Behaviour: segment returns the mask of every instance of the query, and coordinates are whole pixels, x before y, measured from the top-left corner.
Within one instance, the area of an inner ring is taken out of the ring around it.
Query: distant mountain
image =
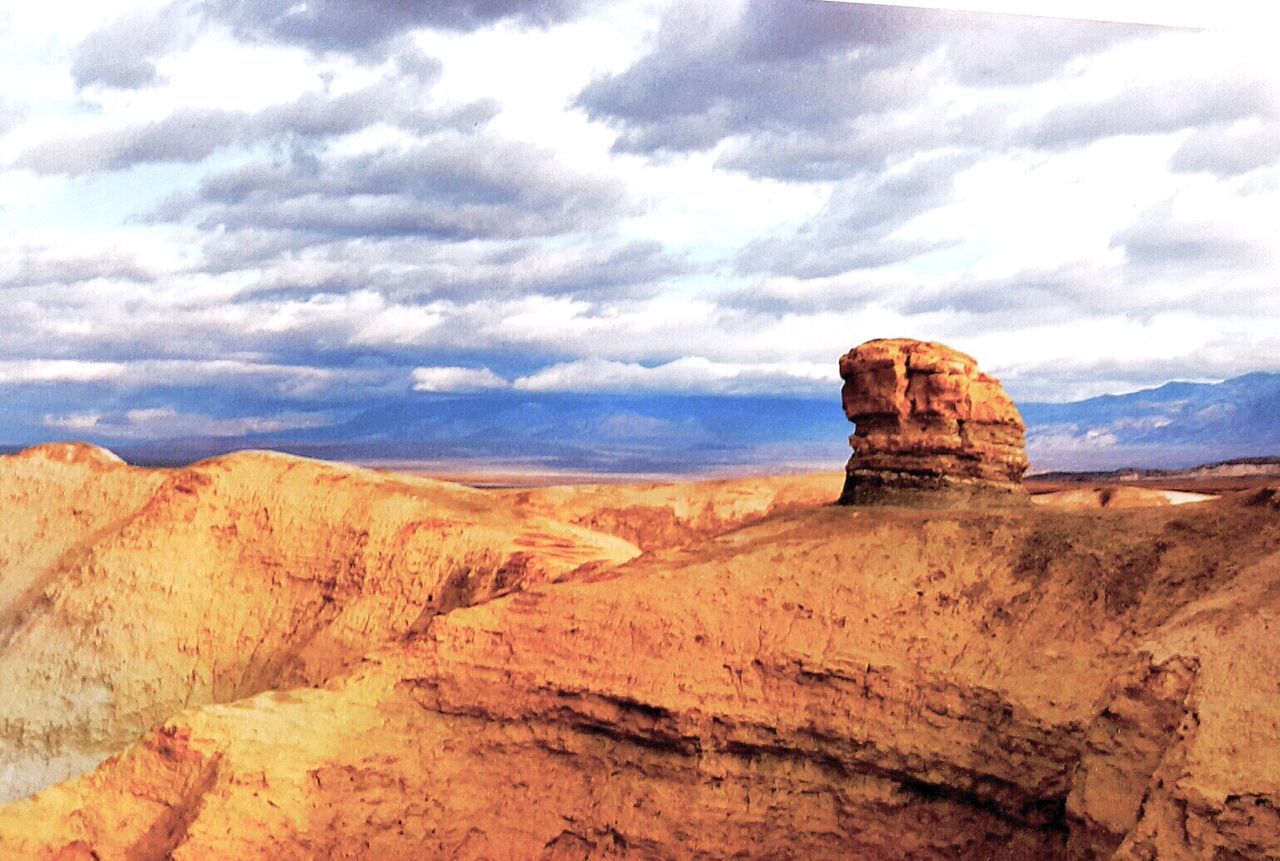
[[[517,468],[632,473],[740,472],[748,468],[838,469],[847,457],[847,435],[852,431],[837,401],[792,398],[704,396],[523,393],[467,395],[416,395],[372,405],[344,423],[320,428],[219,440],[181,441],[158,447],[123,444],[114,448],[128,459],[149,463],[188,461],[198,448],[198,456],[247,446],[272,448],[308,456],[365,462],[414,461],[509,466]]]
[[[374,401],[344,422],[305,430],[238,436],[139,441],[84,434],[82,438],[112,448],[131,461],[154,464],[179,463],[244,447],[273,448],[307,456],[356,461],[399,461],[508,466],[513,468],[631,473],[688,473],[825,468],[838,470],[848,457],[847,436],[852,432],[837,399],[634,394],[566,394],[501,392],[470,395],[406,394]],[[1244,457],[1280,455],[1280,373],[1254,373],[1214,384],[1173,382],[1154,389],[1063,404],[1027,403],[1019,405],[1028,426],[1028,445],[1033,471],[1138,468],[1180,468]]]
[[[1028,427],[1028,449],[1035,470],[1108,470],[1128,467],[1149,468],[1181,468],[1239,458],[1280,455],[1280,373],[1254,373],[1211,384],[1173,382],[1153,389],[1062,404],[1027,403],[1020,406]]]

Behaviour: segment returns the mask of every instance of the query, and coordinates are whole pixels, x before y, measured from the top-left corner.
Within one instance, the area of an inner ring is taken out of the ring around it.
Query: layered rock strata
[[[856,429],[849,442],[855,451],[846,468],[846,481],[840,501],[845,504],[905,504],[945,507],[957,504],[1024,502],[1021,478],[1028,465],[1025,453],[1025,426],[1018,411],[997,380],[979,370],[975,359],[941,344],[907,339],[878,339],[861,344],[840,359],[843,409]]]

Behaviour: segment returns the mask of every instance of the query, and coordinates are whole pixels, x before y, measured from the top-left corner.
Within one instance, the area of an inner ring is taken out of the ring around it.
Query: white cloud
[[[725,394],[777,393],[806,394],[828,390],[837,377],[834,363],[768,363],[746,364],[712,361],[702,357],[690,356],[653,366],[595,358],[591,358],[556,364],[515,380],[512,386],[523,391],[591,392],[596,391],[654,392],[691,392]]]
[[[95,412],[60,415],[45,415],[43,422],[46,427],[76,431],[90,431],[96,429],[103,419],[103,414]]]
[[[488,368],[471,368],[454,366],[416,367],[412,372],[413,390],[417,392],[443,393],[475,391],[504,388],[509,385],[508,381],[494,373]]]
[[[112,381],[124,378],[127,372],[126,365],[116,362],[69,360],[17,360],[13,361],[0,361],[0,384],[67,383],[78,383]]]
[[[328,420],[312,413],[283,413],[271,416],[214,417],[197,413],[183,412],[171,406],[128,410],[120,414],[93,412],[43,416],[43,425],[49,428],[118,439],[159,439],[243,436],[247,434],[268,433],[325,426]]]
[[[368,386],[377,383],[380,378],[376,372],[357,369],[348,370],[233,359],[189,360],[143,360],[108,362],[65,359],[33,360],[0,360],[0,384],[13,386],[58,383],[96,384],[120,390],[138,391],[158,387],[211,386],[232,386],[298,400],[322,397],[338,386]]]

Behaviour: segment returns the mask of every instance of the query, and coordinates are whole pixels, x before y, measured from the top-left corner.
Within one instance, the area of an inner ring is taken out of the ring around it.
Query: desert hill
[[[480,491],[422,479],[396,477],[260,452],[240,453],[177,470],[132,469],[107,452],[86,446],[51,445],[0,460],[0,480],[11,516],[1,534],[0,675],[6,682],[0,713],[0,797],[9,799],[116,749],[184,706],[235,700],[265,690],[322,682],[379,643],[458,605],[500,593],[518,581],[554,579],[585,564],[622,562],[640,551],[624,540],[516,511]]]
[[[173,470],[139,470],[91,446],[51,446],[0,459],[8,516],[1,530],[0,773],[9,805],[0,808],[0,858],[198,859],[411,858],[1280,858],[1280,659],[1273,648],[1280,613],[1280,492],[1265,487],[1195,504],[1065,510],[1051,504],[984,512],[834,507],[840,475],[693,484],[486,491],[265,453],[244,453]]]

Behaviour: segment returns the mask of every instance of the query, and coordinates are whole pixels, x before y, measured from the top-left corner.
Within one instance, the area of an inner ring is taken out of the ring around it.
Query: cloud
[[[150,359],[127,363],[129,385],[139,387],[219,385],[233,380],[239,386],[259,389],[280,397],[302,400],[323,396],[336,386],[371,380],[371,374],[334,368],[279,364],[271,361],[252,361],[241,359]]]
[[[850,118],[839,131],[808,133],[802,130],[764,131],[727,141],[716,163],[717,167],[785,181],[836,181],[867,171],[884,169],[922,153],[998,148],[1006,136],[1007,119],[999,109],[977,105],[958,110],[926,102]]]
[[[60,415],[44,415],[43,423],[45,427],[81,432],[86,431],[91,431],[103,421],[103,414],[94,412]]]
[[[495,107],[488,103],[473,103],[441,109],[425,107],[429,94],[413,77],[388,78],[356,91],[334,96],[318,91],[307,92],[294,100],[254,112],[202,107],[181,107],[158,121],[115,128],[80,136],[43,141],[20,154],[16,163],[44,174],[82,175],[105,170],[119,170],[142,164],[170,162],[188,163],[200,161],[231,145],[247,146],[264,141],[283,139],[314,141],[356,132],[382,122],[418,133],[459,129],[471,130],[493,118]]]
[[[99,279],[121,279],[139,282],[156,280],[161,274],[158,268],[141,261],[136,254],[121,249],[101,248],[94,255],[68,254],[65,250],[29,246],[6,254],[5,262],[0,265],[0,289],[41,285],[67,285]]]
[[[70,72],[78,88],[96,84],[119,88],[137,88],[156,83],[160,78],[154,61],[172,50],[180,48],[189,43],[194,36],[195,22],[189,19],[183,6],[175,2],[159,8],[142,8],[127,12],[104,27],[89,34],[75,49]]]
[[[345,0],[310,0],[302,4],[289,0],[205,0],[200,7],[211,17],[229,23],[241,37],[300,44],[317,51],[369,51],[410,30],[424,27],[462,31],[473,30],[508,18],[523,26],[545,26],[566,20],[579,12],[586,4],[581,0],[448,0],[444,2],[406,2],[402,0],[367,0],[353,4]]]
[[[751,394],[785,392],[792,394],[814,394],[818,388],[829,389],[836,375],[834,363],[823,365],[811,363],[746,363],[716,362],[695,355],[652,366],[595,358],[589,358],[552,365],[530,375],[518,378],[512,384],[516,390],[534,392],[707,392],[719,394]]]
[[[172,406],[133,409],[112,413],[93,412],[44,415],[44,427],[102,438],[139,440],[156,439],[238,437],[248,435],[324,427],[329,423],[324,417],[309,413],[281,413],[268,417],[250,416],[217,417],[196,413],[183,412]]]
[[[653,51],[622,73],[597,80],[584,89],[576,101],[592,118],[613,121],[621,131],[616,147],[622,151],[649,152],[708,148],[734,133],[830,126],[836,119],[884,108],[923,85],[923,79],[887,62],[898,30],[909,29],[919,17],[913,10],[807,2],[763,2],[751,0],[736,17],[732,6],[698,2],[676,3],[664,21]]]
[[[126,366],[122,363],[86,360],[30,359],[26,360],[0,360],[0,385],[10,386],[15,385],[51,383],[79,383],[121,380],[126,375]]]
[[[254,231],[246,230],[211,237],[204,250],[219,268],[261,270],[257,282],[241,291],[241,297],[298,299],[319,293],[340,293],[373,288],[390,300],[403,303],[442,298],[463,300],[480,296],[563,295],[595,299],[644,298],[660,292],[662,280],[679,276],[692,269],[692,264],[653,241],[618,242],[605,235],[589,235],[575,242],[560,236],[544,242],[525,239],[457,242],[410,237],[388,237],[377,240],[362,236],[317,243],[312,235],[282,235],[279,246],[259,257],[245,253],[244,245],[234,237]]]
[[[1130,225],[1113,235],[1113,245],[1123,249],[1128,260],[1136,265],[1163,268],[1177,267],[1186,278],[1188,266],[1200,270],[1255,269],[1273,255],[1269,243],[1261,236],[1251,236],[1249,232],[1219,218],[1206,217],[1208,213],[1198,213],[1189,217],[1177,200],[1167,200],[1141,213]]]
[[[1271,82],[1256,75],[1237,76],[1203,74],[1199,76],[1129,86],[1103,99],[1064,104],[1053,108],[1018,134],[1019,139],[1043,148],[1058,148],[1078,145],[1110,136],[1164,134],[1211,124],[1229,122],[1252,116],[1271,114],[1276,106]]]
[[[1222,36],[1202,52],[1199,35],[1121,26],[795,0],[516,3],[512,0],[366,4],[177,0],[154,19],[102,11],[78,48],[54,31],[0,33],[0,164],[6,165],[0,249],[0,369],[5,415],[89,426],[180,428],[182,415],[230,421],[307,413],[338,421],[372,404],[427,402],[426,392],[485,392],[500,402],[520,391],[834,396],[834,358],[867,337],[898,335],[938,339],[972,353],[1021,395],[1058,399],[1193,374],[1222,376],[1279,363],[1274,225],[1280,196],[1273,73],[1245,47],[1235,56]],[[24,72],[55,45],[34,79]],[[435,398],[467,406],[484,398]]]
[[[895,236],[896,231],[917,216],[950,200],[955,175],[972,161],[968,157],[944,156],[921,159],[900,169],[864,173],[835,186],[824,209],[789,236],[768,236],[748,244],[738,256],[737,267],[743,273],[766,272],[812,278],[877,267],[916,256],[944,244],[941,240]]]
[[[1054,469],[1109,469],[1123,464],[1124,459],[1133,456],[1123,449],[1119,449],[1119,440],[1114,433],[1102,428],[1083,428],[1076,424],[1059,424],[1055,425],[1043,425],[1029,430],[1026,441],[1028,457],[1032,464],[1032,472]]]
[[[1108,299],[1115,301],[1121,282],[1116,268],[1096,263],[1022,269],[1000,276],[974,276],[922,277],[890,268],[848,272],[819,277],[801,277],[797,275],[771,276],[725,297],[724,303],[756,312],[809,314],[847,311],[872,305],[893,309],[908,317],[961,313],[972,321],[994,315],[1006,326],[1035,323],[1059,315],[1086,313]],[[1130,292],[1124,299],[1138,299]]]
[[[1125,43],[1153,38],[1161,28],[1140,25],[1037,15],[1006,15],[959,13],[952,19],[950,28],[941,18],[931,35],[945,43],[948,68],[960,83],[983,87],[1034,84],[1053,79],[1072,63],[1097,55]]]
[[[1228,124],[1219,124],[1196,129],[1173,154],[1170,164],[1174,170],[1188,172],[1203,171],[1219,177],[1231,177],[1280,163],[1280,121],[1275,119],[1265,120],[1252,119]]]
[[[26,112],[12,106],[4,99],[0,97],[0,135],[3,135],[19,125],[26,116]]]
[[[174,198],[155,212],[157,220],[175,220],[198,214],[202,228],[289,230],[334,238],[420,236],[459,240],[488,237],[531,237],[599,227],[621,209],[625,196],[614,181],[561,164],[554,153],[538,146],[483,135],[449,135],[407,148],[325,158],[321,164],[258,162],[205,178],[197,194]]]
[[[452,366],[417,367],[412,371],[413,392],[448,393],[478,391],[505,388],[509,385],[508,381],[494,373],[488,368],[471,368]]]
[[[1070,62],[1151,31],[1127,25],[931,11],[903,7],[782,0],[748,0],[735,15],[733,6],[690,0],[674,4],[659,32],[653,50],[624,71],[597,80],[580,92],[577,103],[594,119],[611,123],[618,131],[618,151],[653,153],[710,148],[727,139],[735,139],[723,165],[773,176],[834,176],[840,163],[861,165],[966,138],[989,139],[1004,123],[989,110],[957,111],[966,99],[976,105],[995,87],[1030,85],[1050,78]]]

